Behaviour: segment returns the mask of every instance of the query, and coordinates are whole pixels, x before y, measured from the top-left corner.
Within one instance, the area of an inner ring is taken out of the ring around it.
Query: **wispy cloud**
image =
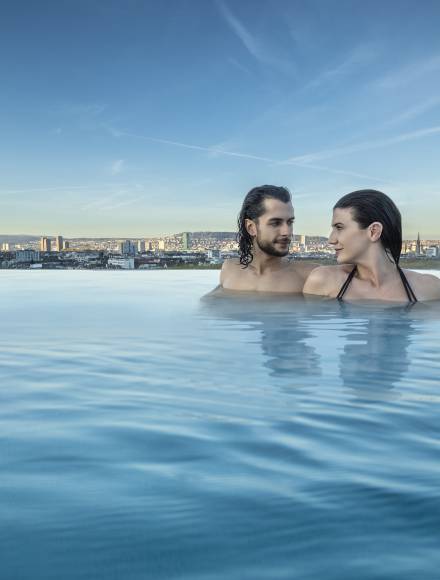
[[[326,83],[340,80],[340,79],[357,72],[364,66],[371,64],[381,54],[378,46],[374,44],[364,44],[356,47],[339,63],[326,69],[322,72],[314,79],[304,86],[304,90],[314,89]]]
[[[399,70],[381,78],[374,82],[374,86],[383,89],[388,89],[392,90],[400,88],[407,85],[428,74],[440,71],[440,54],[436,54],[426,59],[412,63],[403,67]]]
[[[387,147],[393,145],[404,142],[418,139],[438,134],[440,133],[440,126],[435,126],[422,129],[416,131],[405,133],[381,140],[375,140],[367,141],[346,146],[329,149],[290,158],[285,163],[311,163],[325,159],[328,159],[361,151],[370,150]]]
[[[218,147],[208,147],[152,137],[134,134],[113,129],[112,134],[121,137],[126,137],[144,140],[161,144],[173,146],[191,150],[201,151],[213,155],[234,157],[264,162],[273,165],[291,165],[321,172],[325,172],[381,182],[383,183],[384,179],[342,169],[335,169],[324,166],[314,164],[312,159],[307,159],[306,156],[284,160],[277,159],[245,153],[231,151]]]
[[[401,113],[389,120],[385,125],[393,125],[403,123],[412,120],[417,117],[439,106],[440,106],[440,96],[433,96],[424,101],[417,104],[407,109]]]
[[[110,170],[112,175],[116,175],[120,174],[123,170],[124,169],[125,161],[122,159],[118,159],[113,162],[111,166],[111,170]]]
[[[294,62],[274,56],[271,50],[266,46],[264,46],[260,39],[255,35],[245,26],[222,0],[217,0],[217,4],[221,13],[229,27],[252,57],[262,64],[269,65],[282,72],[288,74],[295,72]]]
[[[167,145],[193,150],[202,151],[214,154],[250,159],[272,163],[276,163],[276,160],[266,157],[258,156],[250,154],[228,151],[221,148],[203,146],[164,139],[136,134],[115,130],[111,130],[112,134],[118,137],[128,137],[157,143]]]
[[[218,0],[217,4],[223,16],[230,27],[251,55],[258,60],[264,60],[264,55],[260,46],[256,39],[244,25],[221,0]]]
[[[236,68],[242,72],[249,76],[252,76],[252,72],[245,66],[239,61],[235,58],[229,57],[228,61]]]

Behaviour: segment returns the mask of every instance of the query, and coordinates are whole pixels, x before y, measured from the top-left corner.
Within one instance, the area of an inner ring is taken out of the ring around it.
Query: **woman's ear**
[[[374,222],[369,226],[368,231],[369,229],[369,235],[372,242],[377,242],[380,238],[383,230],[383,226],[382,223],[378,222]]]
[[[246,230],[250,236],[255,237],[257,234],[257,230],[256,225],[254,221],[250,219],[245,219],[245,226]]]

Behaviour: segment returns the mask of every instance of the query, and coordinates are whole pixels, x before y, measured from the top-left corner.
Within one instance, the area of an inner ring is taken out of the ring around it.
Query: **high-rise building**
[[[136,253],[136,247],[134,243],[130,240],[124,240],[126,241],[120,243],[119,245],[121,254],[124,256],[134,256]]]
[[[51,250],[51,239],[50,239],[46,237],[41,237],[40,242],[40,251],[46,252],[50,252]]]
[[[60,236],[56,236],[55,241],[55,247],[56,251],[60,252],[61,251],[64,249],[63,242],[63,237],[59,235]]]
[[[139,240],[137,244],[137,247],[138,253],[144,253],[146,249],[145,240]]]
[[[64,241],[63,246],[65,250],[69,249],[70,248],[70,244],[69,241]]]
[[[10,251],[10,244],[8,242],[4,242],[3,244],[2,242],[2,251]]]
[[[182,250],[188,250],[190,247],[191,242],[190,241],[190,233],[188,232],[183,232],[182,235]]]
[[[420,235],[418,232],[418,235],[416,245],[416,253],[417,255],[421,255],[421,246]]]

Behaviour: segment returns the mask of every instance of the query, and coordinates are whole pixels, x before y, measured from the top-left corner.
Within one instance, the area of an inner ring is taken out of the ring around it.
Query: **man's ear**
[[[380,238],[383,230],[383,227],[382,223],[378,222],[374,222],[368,227],[370,240],[373,242],[377,242]]]
[[[257,230],[256,225],[254,221],[250,219],[245,219],[245,226],[246,230],[250,236],[255,237],[257,234]]]

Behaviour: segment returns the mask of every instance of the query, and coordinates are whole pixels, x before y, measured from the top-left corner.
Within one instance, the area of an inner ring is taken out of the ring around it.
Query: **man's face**
[[[294,211],[291,202],[284,203],[276,199],[271,198],[264,200],[265,211],[256,221],[251,223],[254,227],[250,233],[254,236],[254,242],[261,251],[271,256],[282,257],[287,255],[292,237],[294,217]]]

